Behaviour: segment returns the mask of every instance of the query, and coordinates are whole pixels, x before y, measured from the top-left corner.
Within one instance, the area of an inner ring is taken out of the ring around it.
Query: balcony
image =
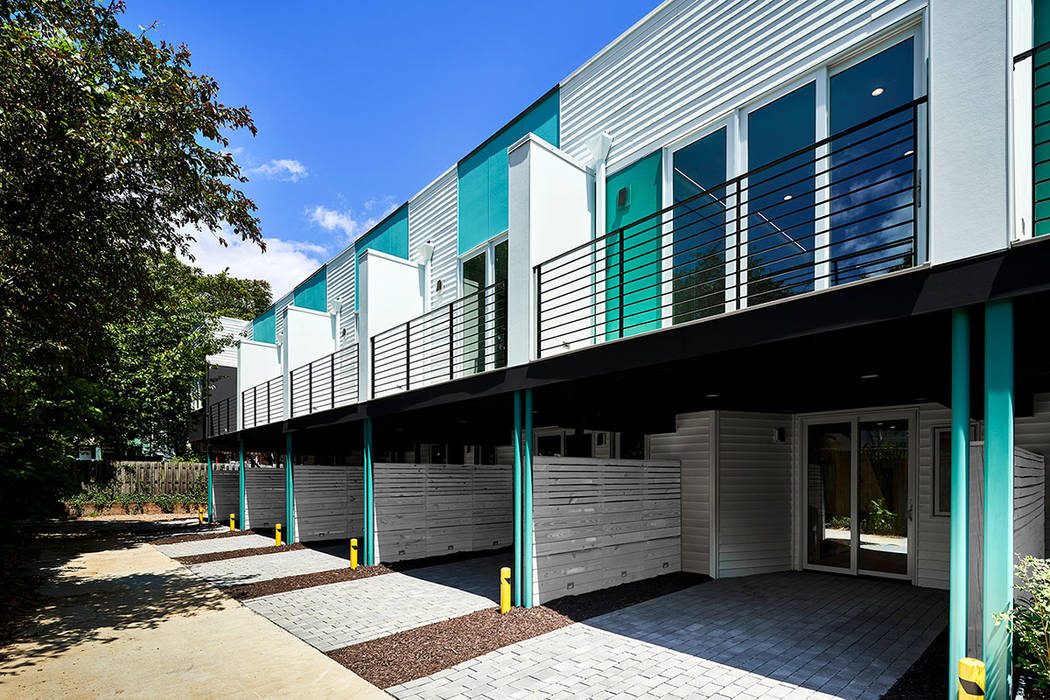
[[[906,269],[925,261],[925,227],[921,215],[920,115],[927,99],[920,98],[720,184],[705,186],[691,179],[697,194],[535,266],[536,356],[541,357],[715,316]]]
[[[204,419],[204,437],[209,438],[237,431],[237,401],[234,395],[220,401],[208,404]]]
[[[501,281],[472,293],[432,311],[375,335],[370,340],[372,398],[376,398],[396,393],[433,385],[505,366],[507,359],[507,341],[506,326],[507,306],[506,283]]]
[[[343,348],[326,356],[295,369],[291,370],[289,383],[290,391],[290,408],[291,418],[353,404],[359,402],[359,375],[358,346],[354,344]]]
[[[279,421],[284,418],[283,394],[283,377],[279,376],[245,390],[241,392],[242,428],[247,429]]]

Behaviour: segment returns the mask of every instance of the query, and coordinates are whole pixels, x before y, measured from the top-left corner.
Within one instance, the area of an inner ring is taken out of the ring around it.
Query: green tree
[[[263,245],[254,205],[237,186],[246,181],[229,150],[228,132],[241,129],[256,133],[248,108],[223,105],[213,78],[192,73],[187,47],[152,41],[147,30],[135,35],[119,26],[123,3],[97,4],[89,0],[9,0],[0,7],[0,357],[0,508],[8,515],[31,511],[60,486],[75,443],[110,425],[105,412],[114,406],[112,372],[122,365],[121,351],[142,338],[116,330],[151,312],[169,310],[172,298],[156,276],[170,254],[185,254],[196,230],[228,230],[230,235]]]

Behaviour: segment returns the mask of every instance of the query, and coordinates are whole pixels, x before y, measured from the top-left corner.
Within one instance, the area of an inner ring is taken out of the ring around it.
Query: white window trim
[[[489,286],[495,283],[495,249],[499,244],[509,240],[509,229],[480,244],[458,256],[457,264],[458,298],[464,296],[465,290],[463,268],[463,263],[482,253],[486,253],[486,279],[485,286]]]

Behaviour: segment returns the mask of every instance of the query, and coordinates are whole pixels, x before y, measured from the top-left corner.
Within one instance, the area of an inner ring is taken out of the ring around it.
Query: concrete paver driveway
[[[946,595],[942,591],[914,588],[907,584],[814,573],[785,573],[713,581],[582,622],[506,647],[418,680],[387,690],[400,698],[614,697],[817,698],[878,698],[918,657],[946,625]]]
[[[302,550],[288,550],[252,556],[240,557],[190,565],[188,568],[195,574],[215,585],[224,586],[252,583],[278,578],[348,567],[349,562],[338,557],[309,549]],[[273,546],[273,541],[269,540],[269,545]]]

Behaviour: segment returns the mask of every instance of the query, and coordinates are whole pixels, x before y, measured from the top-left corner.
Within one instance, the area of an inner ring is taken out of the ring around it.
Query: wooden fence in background
[[[108,486],[119,494],[128,494],[138,492],[149,494],[172,493],[188,493],[206,488],[206,464],[189,462],[151,462],[120,461],[112,463],[96,462],[78,462],[73,465],[78,479],[84,487],[94,484],[98,486]],[[238,468],[236,464],[213,464],[214,470],[234,470]]]

